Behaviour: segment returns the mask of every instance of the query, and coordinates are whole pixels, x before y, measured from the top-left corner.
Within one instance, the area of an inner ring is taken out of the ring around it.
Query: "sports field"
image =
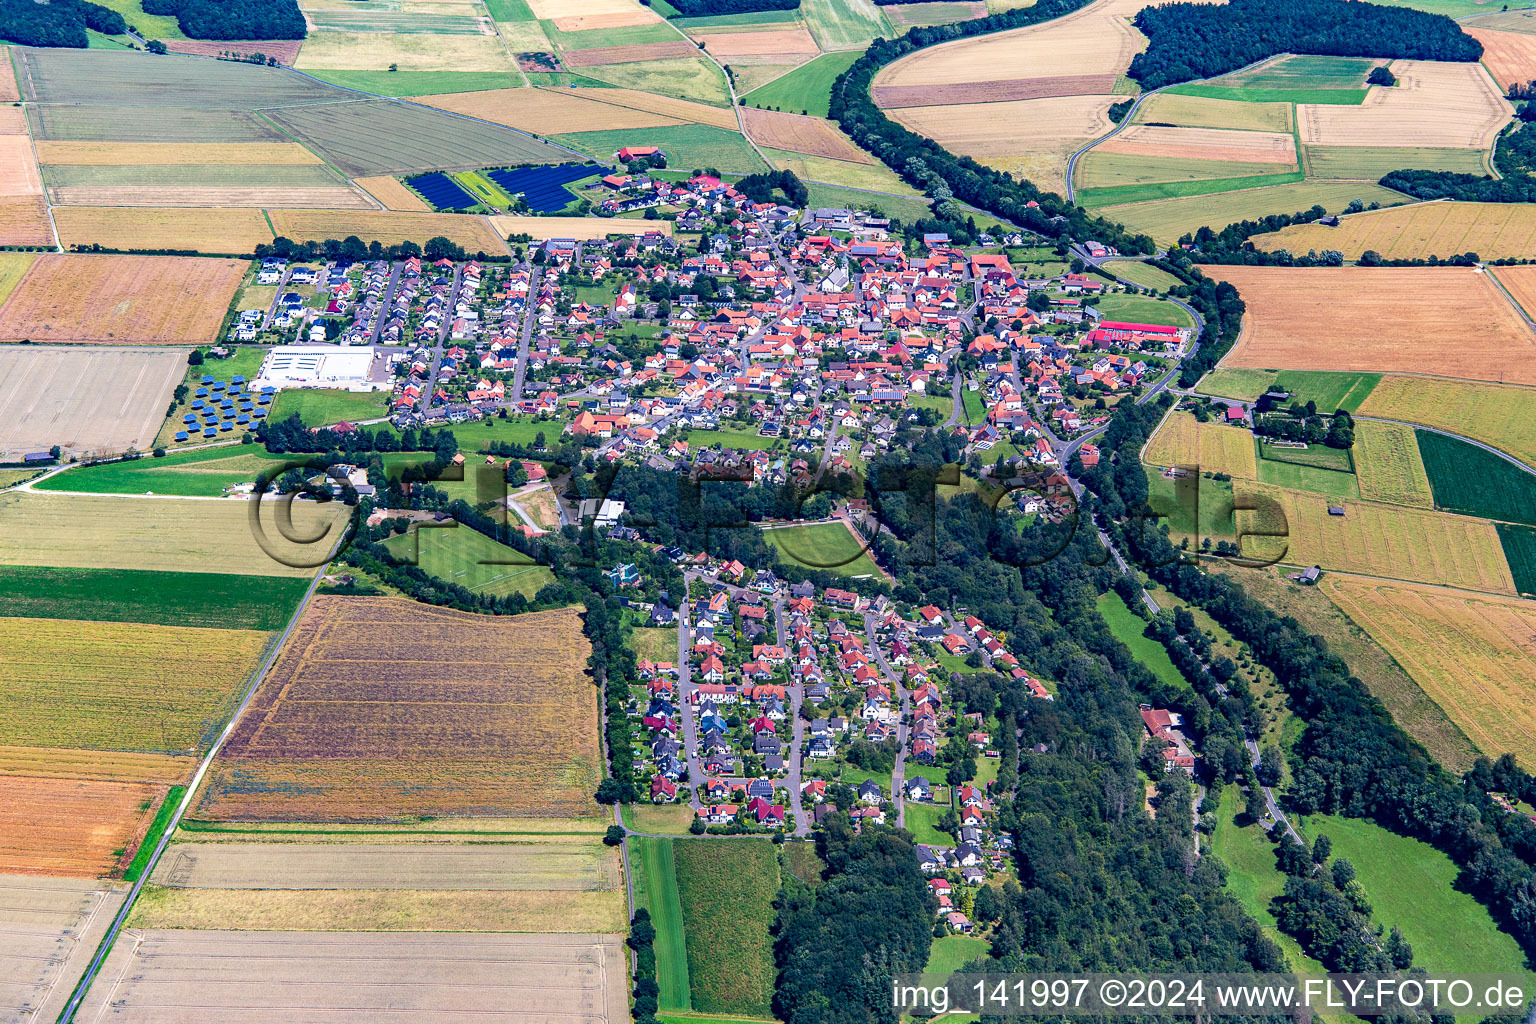
[[[1413,428],[1403,424],[1361,421],[1355,423],[1355,466],[1361,498],[1424,508],[1433,508],[1433,499]]]
[[[1484,49],[1482,61],[1497,84],[1504,88],[1536,79],[1536,36],[1528,33],[1502,31],[1481,27],[1477,22],[1463,30],[1483,44]]]
[[[884,578],[884,574],[868,553],[866,544],[859,540],[841,521],[775,528],[764,531],[764,539],[788,561],[807,567],[829,570],[848,576]]]
[[[1321,580],[1321,591],[1390,653],[1482,752],[1493,758],[1508,751],[1516,754],[1525,765],[1536,763],[1532,710],[1536,705],[1536,607],[1526,600],[1478,595],[1432,586],[1417,586],[1330,575]]]
[[[223,574],[19,566],[0,566],[0,615],[30,618],[83,619],[96,622],[136,622],[164,625],[271,631],[284,627],[308,585],[305,580]]]
[[[0,565],[188,571],[248,575],[310,577],[327,556],[345,524],[347,509],[338,503],[295,501],[290,504],[291,524],[285,532],[276,520],[276,499],[265,500],[253,528],[251,502],[115,496],[8,492],[0,495],[0,516],[7,528],[0,532]]]
[[[1536,467],[1536,421],[1528,414],[1532,402],[1536,402],[1536,391],[1526,388],[1450,380],[1386,375],[1355,410],[1362,416],[1373,416],[1433,426],[1472,438],[1500,449]]]
[[[834,160],[846,161],[858,164],[871,164],[874,160],[857,147],[829,121],[796,113],[768,111],[745,107],[742,111],[748,134],[761,145],[782,150],[794,151]]]
[[[1324,227],[1316,224],[1296,225],[1253,238],[1256,247],[1268,250],[1285,249],[1301,253],[1313,248],[1341,250],[1347,260],[1358,260],[1363,251],[1375,251],[1385,259],[1421,259],[1433,256],[1445,258],[1470,252],[1485,260],[1525,256],[1536,250],[1536,207],[1526,204],[1436,202],[1415,204],[1345,216],[1338,227]]]
[[[1529,265],[1500,268],[1496,273],[1490,271],[1521,308],[1531,315],[1536,316],[1531,311],[1536,308],[1536,274]]]
[[[771,930],[776,916],[773,904],[781,883],[776,847],[766,840],[680,839],[672,842],[676,879],[686,940],[692,1008],[699,1012],[771,1017],[776,971]]]
[[[1223,363],[1235,367],[1408,372],[1536,384],[1536,340],[1502,292],[1483,274],[1468,268],[1286,268],[1221,266],[1204,268],[1210,277],[1236,284],[1247,306],[1242,335]]]
[[[869,42],[878,37],[891,38],[894,34],[880,7],[870,0],[801,0],[800,11],[817,43],[823,51],[863,49]]]
[[[1177,411],[1170,414],[1149,441],[1141,455],[1148,464],[1161,467],[1182,466],[1198,467],[1201,472],[1222,472],[1241,479],[1255,479],[1257,470],[1253,435],[1245,428],[1230,426],[1215,421],[1199,422],[1192,413]]]
[[[1276,214],[1290,214],[1318,204],[1333,212],[1342,211],[1354,200],[1392,205],[1406,200],[1402,195],[1369,182],[1301,181],[1247,188],[1235,183],[1233,190],[1129,204],[1098,206],[1092,212],[1123,223],[1130,229],[1147,233],[1162,245],[1176,242],[1181,236],[1208,225],[1216,230],[1238,221]]]
[[[0,350],[0,455],[19,461],[20,454],[47,450],[55,445],[72,454],[116,454],[130,447],[147,448],[152,444],[176,384],[180,382],[186,357],[182,351],[169,349],[13,346]]]
[[[384,546],[398,558],[448,582],[463,586],[475,593],[501,597],[518,592],[531,600],[540,589],[554,582],[554,576],[548,568],[534,563],[528,556],[467,527],[416,529],[389,539]]]
[[[1505,459],[1465,441],[1428,430],[1417,430],[1417,442],[1436,507],[1479,517],[1536,526],[1536,474],[1516,466]]]
[[[1303,163],[1309,175],[1321,179],[1344,179],[1373,182],[1393,171],[1401,169],[1429,169],[1483,175],[1490,171],[1488,152],[1480,149],[1419,146],[1329,146],[1310,144],[1302,147]]]

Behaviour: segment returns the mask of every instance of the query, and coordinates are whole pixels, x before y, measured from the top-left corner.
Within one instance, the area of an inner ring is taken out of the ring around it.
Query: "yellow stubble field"
[[[573,125],[579,125],[583,131],[634,129],[677,125],[686,123],[674,117],[601,102],[594,98],[572,95],[570,90],[557,92],[540,89],[516,89],[492,90],[418,97],[417,102],[540,135],[548,135],[571,131]]]
[[[1298,132],[1303,143],[1317,145],[1488,148],[1513,113],[1513,106],[1504,98],[1483,65],[1399,59],[1389,66],[1399,81],[1395,87],[1372,86],[1365,101],[1360,105],[1306,104],[1297,106]]]
[[[1294,253],[1316,248],[1341,250],[1346,260],[1355,261],[1368,249],[1387,259],[1420,259],[1435,255],[1444,258],[1471,252],[1486,260],[1528,256],[1536,251],[1536,205],[1515,203],[1468,203],[1445,201],[1412,204],[1344,216],[1336,228],[1315,224],[1295,225],[1252,238],[1256,248],[1268,250],[1287,249]]]
[[[1176,411],[1166,418],[1143,451],[1143,460],[1149,464],[1162,467],[1181,466],[1198,466],[1201,471],[1222,472],[1239,479],[1253,480],[1257,477],[1255,446],[1252,434],[1248,430],[1211,421],[1200,423],[1191,413]]]
[[[1536,466],[1536,419],[1530,412],[1536,405],[1536,391],[1530,388],[1452,380],[1385,375],[1356,411],[1359,416],[1372,416],[1433,426],[1467,436],[1498,448],[1530,465]]]
[[[1355,426],[1354,458],[1358,485],[1363,499],[1428,509],[1433,508],[1433,497],[1422,461],[1413,427],[1405,424],[1357,420]]]

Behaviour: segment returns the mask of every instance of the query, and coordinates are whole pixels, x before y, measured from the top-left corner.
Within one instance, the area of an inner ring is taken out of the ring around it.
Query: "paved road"
[[[403,264],[397,261],[391,265],[391,272],[385,287],[381,292],[378,305],[376,311],[375,322],[369,336],[370,344],[379,345],[382,330],[403,270]]]
[[[875,631],[875,615],[866,612],[863,617],[867,643],[872,657],[890,686],[893,694],[899,702],[900,714],[897,728],[898,750],[892,776],[892,798],[896,813],[897,826],[904,827],[905,809],[904,787],[905,781],[905,762],[908,746],[908,737],[911,708],[910,693],[903,685],[903,677],[900,671],[890,664],[878,642]]]
[[[531,347],[533,329],[537,320],[537,298],[542,282],[544,267],[532,264],[528,291],[524,306],[519,337],[519,348],[514,377],[512,396],[512,401],[521,401],[524,396],[526,373]]]
[[[678,700],[677,707],[684,743],[684,752],[689,775],[690,805],[696,812],[703,806],[699,794],[706,777],[699,755],[699,746],[697,726],[690,697],[692,692],[690,654],[692,645],[691,632],[688,622],[689,606],[685,604],[678,612]]]

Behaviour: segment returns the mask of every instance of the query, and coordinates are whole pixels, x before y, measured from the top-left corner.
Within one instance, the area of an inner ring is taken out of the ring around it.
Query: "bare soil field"
[[[649,221],[619,218],[540,217],[503,215],[491,217],[490,221],[496,231],[503,237],[518,234],[527,234],[535,239],[568,238],[581,240],[605,237],[609,234],[639,234],[654,230],[670,237],[673,225],[667,221]]]
[[[54,244],[53,233],[49,225],[46,203],[41,195],[20,197],[0,198],[0,245],[19,245],[38,246]]]
[[[1170,157],[1219,161],[1231,161],[1294,166],[1297,158],[1293,136],[1287,133],[1205,128],[1134,125],[1095,148],[1094,152],[1116,153],[1144,157]]]
[[[73,455],[119,453],[131,446],[146,450],[152,445],[175,387],[185,373],[186,353],[173,349],[156,349],[71,347],[67,349],[28,346],[0,348],[0,457],[8,456],[13,461],[26,452],[45,451],[55,444]]]
[[[560,92],[522,88],[418,97],[418,102],[541,135],[557,134],[571,130],[571,125],[581,125],[584,130],[612,130],[670,126],[687,123],[677,118],[597,101],[593,98],[574,95],[569,90]]]
[[[179,784],[189,780],[196,768],[195,757],[163,754],[0,745],[0,776],[26,776],[91,780]]]
[[[1382,379],[1356,410],[1359,415],[1395,419],[1437,427],[1476,439],[1508,453],[1530,465],[1536,466],[1536,419],[1528,414],[1536,400],[1536,391],[1526,388],[1452,380],[1388,375]]]
[[[733,131],[738,129],[737,118],[731,110],[678,98],[622,88],[579,88],[561,92],[574,96],[675,118],[679,120],[709,125]]]
[[[628,1017],[626,952],[619,935],[528,936],[524,935],[326,934],[269,932],[134,930],[121,935],[81,1008],[84,1019],[166,1024],[257,1019],[278,1024],[312,1021],[374,1020],[406,1013],[413,1023],[442,1024],[467,1019],[514,1024],[561,1018],[587,1024],[622,1024]]]
[[[32,151],[30,138],[25,135],[0,135],[0,196],[33,196],[42,194],[42,181]]]
[[[178,842],[166,850],[153,875],[155,885],[178,888],[321,890],[375,890],[580,891],[617,890],[623,885],[616,850],[594,839],[584,838],[576,841],[520,844],[488,842],[466,845],[445,842],[370,844],[336,843],[218,843]]]
[[[1430,256],[1449,257],[1471,252],[1486,260],[1527,256],[1536,251],[1536,205],[1515,203],[1428,202],[1343,216],[1338,227],[1295,225],[1252,238],[1256,247],[1268,250],[1283,248],[1300,253],[1312,248],[1341,250],[1346,260],[1358,260],[1363,252],[1371,249],[1387,259],[1422,259]],[[1510,280],[1505,280],[1503,267],[1497,274],[1513,292]]]
[[[1234,367],[1401,372],[1519,383],[1536,383],[1536,340],[1500,290],[1483,274],[1468,268],[1277,268],[1210,266],[1207,275],[1236,284],[1248,306],[1241,337],[1223,363]]]
[[[0,994],[8,1013],[7,1020],[22,1023],[55,1021],[127,893],[125,889],[111,885],[17,875],[0,875],[0,963],[8,967],[0,979]]]
[[[1274,102],[1251,102],[1159,93],[1144,101],[1136,112],[1137,124],[1165,123],[1188,127],[1287,132],[1291,130],[1291,104]]]
[[[871,94],[879,106],[890,108],[933,106],[966,103],[988,103],[1053,97],[1110,94],[1113,90],[1118,76],[1114,74],[1072,75],[1037,78],[939,83],[924,85],[887,85],[874,87]]]
[[[1143,451],[1143,460],[1154,467],[1197,466],[1201,472],[1223,472],[1240,479],[1255,479],[1257,475],[1254,439],[1249,431],[1212,421],[1201,424],[1191,413],[1179,411],[1171,414],[1158,429]]]
[[[343,211],[270,209],[267,213],[278,234],[299,241],[321,241],[355,234],[367,243],[376,240],[387,246],[407,240],[424,243],[432,237],[441,235],[472,252],[504,253],[506,248],[503,238],[492,231],[483,217],[448,214],[420,214],[374,211],[347,212]]]
[[[407,188],[396,178],[389,176],[355,178],[352,183],[365,191],[384,206],[388,210],[400,212],[416,212],[431,213],[431,208],[418,195]]]
[[[256,244],[270,244],[275,238],[260,209],[132,208],[72,206],[55,209],[54,216],[62,242],[67,247],[95,244],[110,248],[157,248],[222,253],[252,252]]]
[[[1488,148],[1514,112],[1482,65],[1408,60],[1392,62],[1391,67],[1399,82],[1395,87],[1372,86],[1362,105],[1306,104],[1297,106],[1298,130],[1302,143],[1347,146],[1384,146]]]
[[[261,187],[115,186],[66,186],[53,188],[55,205],[67,206],[170,208],[180,206],[191,208],[256,208],[274,206],[297,208],[375,210],[376,206],[355,190],[344,186],[329,186],[305,188]]]
[[[274,501],[261,502],[259,517],[260,536],[253,531],[250,501],[9,492],[0,494],[0,518],[7,526],[0,534],[0,564],[92,568],[141,569],[306,577],[314,574],[345,525],[346,506],[296,500],[290,507],[292,522],[287,534],[279,527]],[[270,547],[283,561],[266,553]]]
[[[212,341],[247,267],[239,261],[162,256],[48,254],[40,256],[0,310],[0,341],[16,341],[124,344],[197,344]]]
[[[1445,588],[1366,580],[1342,576],[1324,576],[1320,589],[1381,645],[1489,758],[1513,752],[1525,766],[1536,764],[1536,625],[1536,606],[1529,601],[1469,594]]]
[[[0,874],[49,875],[68,877],[95,877],[105,875],[131,859],[136,840],[148,826],[164,788],[145,784],[44,778],[8,777],[5,782],[6,799],[0,802]]]
[[[874,162],[867,154],[852,143],[830,121],[810,116],[745,107],[742,111],[748,134],[760,144],[776,149],[795,151],[828,158],[866,164]]]
[[[600,768],[595,687],[585,672],[586,646],[576,608],[494,618],[421,606],[402,599],[319,596],[313,601],[215,763],[198,814],[224,820],[368,821],[423,817],[506,815],[592,815]]]
[[[798,58],[812,58],[821,52],[806,27],[797,24],[793,27],[746,31],[696,31],[692,33],[707,49],[709,53],[727,64],[731,58],[754,57],[782,58],[782,62],[793,62]]]
[[[1516,84],[1523,84],[1536,78],[1536,36],[1524,33],[1493,30],[1468,25],[1463,30],[1484,45],[1482,61],[1498,85],[1503,88]]]
[[[698,51],[693,44],[681,39],[671,41],[565,51],[562,55],[563,62],[569,67],[592,67],[601,65],[634,63],[675,58],[686,58],[696,56]]]
[[[60,141],[42,140],[37,143],[38,158],[42,164],[109,166],[175,165],[308,165],[321,163],[320,159],[297,143],[265,142],[241,143],[174,143],[156,142],[134,143]]]
[[[555,20],[560,29],[575,31],[557,23],[564,21],[570,25],[577,20],[598,18],[611,19],[610,23],[602,25],[590,25],[586,27],[618,27],[631,24],[647,24],[661,20],[659,16],[635,0],[527,0],[530,9],[536,18],[543,20]],[[620,17],[633,20],[618,21]]]
[[[9,47],[0,47],[0,102],[13,102],[21,99],[15,78]]]
[[[245,54],[259,53],[275,58],[282,64],[292,66],[301,48],[302,40],[207,40],[179,39],[165,41],[170,52],[203,56],[217,56],[227,51]]]
[[[1494,526],[1488,521],[1394,505],[1340,499],[1238,480],[1234,486],[1239,497],[1268,499],[1258,512],[1238,511],[1238,523],[1246,532],[1286,530],[1284,539],[1244,539],[1244,552],[1254,557],[1278,557],[1289,564],[1318,565],[1328,569],[1417,582],[1436,583],[1471,590],[1514,596],[1514,584]],[[1330,503],[1342,503],[1346,515],[1333,517],[1326,511]],[[1271,511],[1277,508],[1285,514],[1283,524]]]

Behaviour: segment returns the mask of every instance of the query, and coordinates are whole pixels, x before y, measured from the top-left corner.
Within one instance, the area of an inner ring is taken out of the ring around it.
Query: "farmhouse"
[[[273,347],[268,353],[252,385],[256,389],[269,386],[275,388],[330,388],[360,392],[386,390],[392,386],[387,354],[383,350],[370,346],[347,346],[328,344],[306,343]]]

